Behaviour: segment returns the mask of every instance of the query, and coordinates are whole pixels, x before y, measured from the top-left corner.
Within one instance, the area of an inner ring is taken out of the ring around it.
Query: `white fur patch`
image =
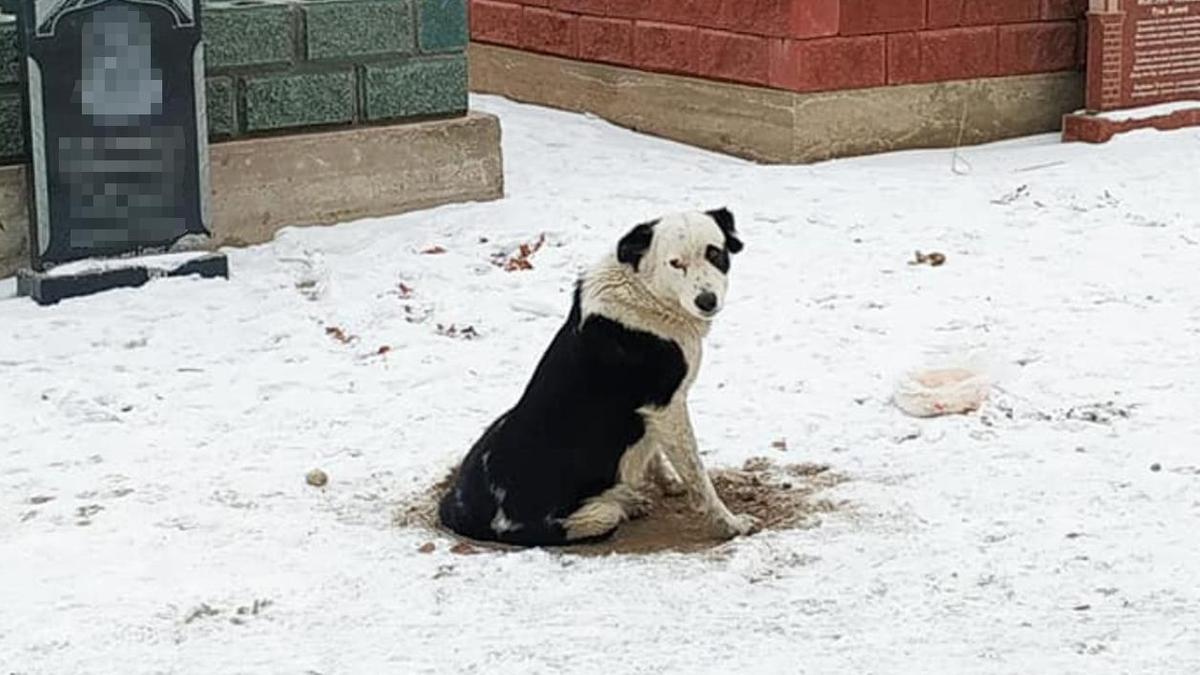
[[[512,521],[505,513],[503,507],[503,502],[507,494],[504,488],[496,487],[492,487],[491,492],[496,499],[497,509],[495,514],[490,524],[491,529],[498,534],[519,530],[521,525]]]
[[[502,508],[498,508],[490,524],[492,530],[498,534],[502,534],[507,532],[520,530],[521,525],[515,523],[509,519]]]

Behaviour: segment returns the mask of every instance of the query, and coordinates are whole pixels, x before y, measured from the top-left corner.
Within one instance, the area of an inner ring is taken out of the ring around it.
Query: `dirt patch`
[[[811,464],[778,465],[765,458],[753,458],[740,468],[711,471],[711,476],[717,492],[734,513],[749,513],[760,519],[765,530],[782,530],[814,527],[820,523],[819,515],[836,510],[841,504],[821,497],[819,493],[848,480],[825,465]],[[653,495],[653,505],[648,515],[622,525],[610,540],[596,544],[560,547],[553,550],[584,555],[599,555],[611,553],[694,552],[716,547],[726,541],[711,537],[704,521],[690,507],[685,497],[669,496],[659,492]],[[458,536],[441,528],[436,517],[437,502],[452,484],[452,473],[402,506],[395,519],[398,526],[428,528],[461,540]],[[477,547],[504,550],[516,548],[492,543],[473,542]]]

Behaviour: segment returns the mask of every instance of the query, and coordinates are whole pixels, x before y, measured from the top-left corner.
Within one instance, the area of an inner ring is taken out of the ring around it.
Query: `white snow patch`
[[[1118,122],[1147,119],[1156,117],[1165,116],[1178,112],[1189,110],[1200,109],[1200,99],[1185,100],[1170,102],[1147,106],[1094,113],[1093,116],[1100,118]],[[1087,111],[1079,111],[1083,113]]]
[[[20,673],[677,673],[1200,673],[1200,454],[1200,293],[1200,196],[1193,171],[1163,169],[1200,166],[1195,131],[1122,136],[1102,146],[1033,140],[959,149],[970,175],[952,172],[953,150],[929,150],[795,167],[762,166],[639,135],[585,117],[475,96],[471,107],[501,116],[507,198],[326,227],[296,228],[270,244],[227,251],[234,274],[228,283],[179,278],[41,307],[27,301],[0,302],[0,669]],[[723,206],[734,209],[747,248],[733,260],[728,306],[713,328],[690,406],[708,466],[737,466],[750,456],[826,464],[851,478],[825,497],[848,501],[814,529],[757,534],[721,554],[573,558],[546,551],[455,556],[439,533],[393,526],[396,507],[443,477],[490,422],[512,405],[568,309],[574,277],[634,224],[672,210]],[[999,365],[989,402],[971,415],[914,420],[890,404],[895,375],[978,353]],[[491,264],[492,241],[534,241],[543,231],[556,244],[537,251],[530,271],[507,273]],[[941,267],[907,265],[914,250],[943,252]],[[477,328],[478,339],[457,339],[437,325]],[[331,476],[320,491],[303,480],[314,466]]]
[[[191,251],[187,252],[169,253],[131,257],[103,258],[93,258],[78,260],[54,266],[46,273],[50,276],[64,276],[136,267],[166,271],[174,269],[188,262],[212,254],[206,251]]]

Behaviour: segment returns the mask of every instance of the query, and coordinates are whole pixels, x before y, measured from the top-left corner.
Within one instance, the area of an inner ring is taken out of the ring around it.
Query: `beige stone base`
[[[763,162],[798,163],[909,148],[949,147],[1059,130],[1063,114],[1083,107],[1083,74],[1071,72],[804,94],[639,71],[627,68],[576,61],[476,43],[470,49],[471,90],[574,111],[586,111],[632,129]]]
[[[326,225],[366,217],[390,215],[455,202],[496,199],[503,195],[503,184],[499,121],[492,115],[474,113],[456,119],[237,141],[210,146],[214,245],[252,245],[270,240],[276,231],[287,225]],[[0,168],[0,278],[28,264],[28,221],[24,167],[12,166]]]

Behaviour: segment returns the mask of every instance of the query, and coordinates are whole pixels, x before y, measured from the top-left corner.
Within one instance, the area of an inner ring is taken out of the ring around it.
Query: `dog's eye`
[[[686,269],[686,265],[684,263],[681,259],[673,259],[669,261],[671,267],[681,270]]]
[[[730,265],[729,256],[724,250],[710,245],[706,250],[706,259],[719,270],[724,273],[728,272]]]

